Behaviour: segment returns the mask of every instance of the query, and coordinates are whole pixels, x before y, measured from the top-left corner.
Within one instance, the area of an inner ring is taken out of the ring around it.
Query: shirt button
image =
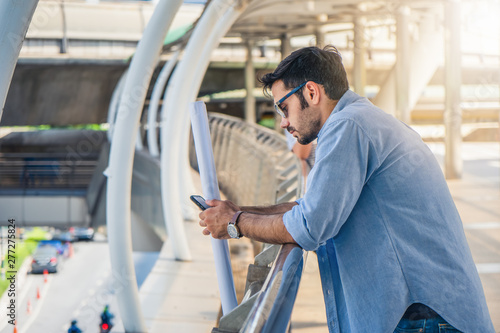
[[[331,295],[332,291],[331,293],[331,290],[328,289],[327,291],[327,295]]]

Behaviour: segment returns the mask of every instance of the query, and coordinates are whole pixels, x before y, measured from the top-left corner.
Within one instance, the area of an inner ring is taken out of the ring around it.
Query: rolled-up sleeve
[[[335,236],[348,218],[358,199],[364,185],[375,168],[378,161],[369,137],[353,119],[338,119],[325,125],[320,134],[317,148],[315,165],[308,178],[308,188],[304,196],[293,209],[286,213],[283,217],[283,221],[287,230],[298,244],[306,250],[314,250],[322,243]]]
[[[283,221],[285,226],[287,230],[296,242],[304,249],[310,251],[315,250],[318,246],[316,241],[307,230],[307,224],[303,222],[304,217],[302,208],[299,201],[299,205],[293,207],[291,211],[287,212],[283,217]]]

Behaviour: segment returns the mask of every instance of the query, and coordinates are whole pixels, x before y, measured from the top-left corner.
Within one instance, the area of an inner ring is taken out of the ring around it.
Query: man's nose
[[[287,118],[281,117],[280,127],[283,129],[286,129],[290,124]]]

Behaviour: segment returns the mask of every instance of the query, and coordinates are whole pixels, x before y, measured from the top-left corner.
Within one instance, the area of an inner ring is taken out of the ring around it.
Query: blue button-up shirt
[[[330,332],[393,332],[408,306],[413,303],[427,304],[458,330],[474,333],[494,332],[481,283],[464,234],[462,223],[440,168],[434,156],[416,132],[353,92],[348,90],[339,101],[318,135],[315,165],[308,177],[308,190],[297,206],[285,214],[283,220],[288,231],[301,247],[307,250],[317,250],[318,258]]]

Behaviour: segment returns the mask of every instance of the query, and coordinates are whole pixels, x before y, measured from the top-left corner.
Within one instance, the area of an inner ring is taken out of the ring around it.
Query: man
[[[317,250],[330,332],[472,332],[494,332],[479,278],[466,241],[461,221],[440,168],[431,152],[418,135],[407,126],[348,89],[347,77],[339,54],[335,48],[308,47],[294,52],[280,63],[276,70],[261,79],[266,91],[272,90],[277,111],[282,116],[281,127],[287,129],[302,145],[318,139],[315,165],[309,174],[308,189],[303,198],[294,202],[267,207],[239,207],[232,202],[213,200],[207,203],[213,207],[199,214],[204,234],[223,239],[240,235],[268,243],[296,243],[306,250]]]
[[[68,330],[68,333],[82,333],[82,331],[78,328],[77,324],[77,320],[72,320],[71,323],[71,325]]]
[[[102,327],[104,323],[108,328],[108,330],[112,330],[110,329],[114,326],[112,320],[114,317],[114,316],[109,310],[109,305],[105,305],[103,312],[101,314],[101,325]]]

